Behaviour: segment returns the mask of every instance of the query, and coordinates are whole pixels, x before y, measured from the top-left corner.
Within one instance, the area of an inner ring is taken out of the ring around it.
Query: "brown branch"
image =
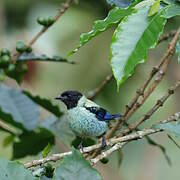
[[[141,124],[147,120],[150,119],[151,116],[161,107],[162,107],[166,100],[173,94],[174,94],[175,90],[180,86],[180,81],[179,81],[175,83],[175,85],[168,89],[168,91],[162,98],[158,100],[156,104],[141,118],[143,119],[141,119],[128,127],[128,128],[123,131],[122,134],[127,134],[132,131],[134,130]],[[173,118],[174,120],[174,117],[170,117]]]
[[[62,6],[60,10],[59,9],[58,13],[54,18],[54,23],[50,26],[45,27],[45,26],[37,33],[27,45],[27,47],[31,47],[46,31],[55,23],[58,21],[58,20],[70,6],[70,5],[72,2],[72,0],[66,0],[66,2],[62,4]],[[13,61],[16,61],[16,58],[21,54],[19,53],[15,53],[13,56]]]
[[[88,99],[92,99],[91,100],[95,98],[104,88],[106,85],[107,84],[113,79],[113,74],[108,75],[105,79],[105,81],[104,79],[102,83],[101,81],[101,83],[98,87],[93,90],[94,91],[89,92]]]
[[[161,36],[158,41],[158,44],[169,39],[169,38],[174,36],[176,34],[176,30],[173,30],[168,33]]]
[[[136,95],[130,103],[130,104],[126,106],[125,112],[123,114],[123,118],[118,120],[117,121],[116,123],[106,135],[106,137],[107,139],[113,136],[113,135],[118,128],[123,125],[126,120],[129,119],[130,116],[136,112],[136,110],[140,108],[151,94],[155,89],[157,86],[161,81],[165,74],[165,73],[167,70],[168,65],[171,59],[175,52],[175,49],[178,38],[180,31],[180,27],[176,32],[173,39],[172,40],[169,44],[164,56],[163,57],[160,62],[159,66],[155,67],[157,66],[153,67],[153,68],[148,79],[146,80],[144,84],[141,88],[137,90]],[[156,74],[158,73],[157,77],[153,83],[149,88],[147,92],[144,94],[145,89],[146,89],[153,78],[155,74]],[[139,104],[138,100],[140,96],[144,96]],[[163,40],[159,41],[162,42],[162,41]],[[163,37],[162,39],[164,39]]]

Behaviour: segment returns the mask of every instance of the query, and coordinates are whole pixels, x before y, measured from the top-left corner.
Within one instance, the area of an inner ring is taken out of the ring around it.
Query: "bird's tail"
[[[118,119],[122,117],[122,115],[120,114],[114,114],[112,115],[113,119]]]

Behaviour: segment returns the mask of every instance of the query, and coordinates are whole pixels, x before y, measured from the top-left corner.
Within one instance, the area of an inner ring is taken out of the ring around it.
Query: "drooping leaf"
[[[91,167],[90,163],[85,159],[84,158],[81,153],[73,148],[72,151],[72,155],[71,155],[64,157],[63,161],[60,162],[60,163],[55,170],[54,177],[53,175],[53,180],[62,180],[66,179],[71,180],[81,180],[79,179],[86,180],[100,180],[102,179],[98,171]]]
[[[55,136],[61,140],[64,144],[69,145],[70,145],[70,144],[75,137],[74,133],[71,130],[69,126],[69,124],[66,116],[64,115],[59,119],[53,116],[45,119],[40,122],[39,127],[45,128],[52,132]]]
[[[175,16],[179,16],[180,14],[180,5],[172,4],[167,7],[162,15],[163,17],[167,18],[171,18]]]
[[[149,48],[154,48],[163,30],[166,20],[165,18],[161,17],[161,13],[165,10],[163,9],[158,13],[153,16],[148,17],[149,10],[151,5],[153,1],[146,0],[136,6],[136,8],[132,14],[124,18],[116,29],[112,39],[110,57],[112,69],[117,82],[118,87],[130,77],[133,73],[136,66],[141,63],[145,63],[147,51]]]
[[[73,63],[64,58],[59,56],[48,57],[48,56],[44,54],[40,55],[37,55],[32,52],[30,53],[25,52],[21,54],[17,59],[17,61],[43,61],[58,62],[64,62]]]
[[[160,0],[156,0],[151,7],[149,11],[149,16],[151,16],[157,13],[160,9]]]
[[[38,180],[38,178],[34,177],[31,172],[32,171],[27,170],[23,165],[17,162],[9,161],[3,158],[0,158],[0,179],[3,180],[15,180],[13,179],[20,180]]]
[[[132,10],[132,8],[125,9],[121,9],[117,7],[114,7],[109,13],[107,17],[103,20],[98,20],[94,22],[93,26],[91,31],[86,33],[81,34],[80,39],[80,43],[78,47],[71,52],[70,51],[69,56],[76,52],[84,45],[92,39],[92,38],[105,31],[109,28],[113,26],[113,25],[118,23],[122,18],[130,14]]]
[[[176,45],[176,52],[178,56],[178,62],[180,65],[180,34],[178,40],[178,41]]]
[[[40,117],[40,110],[38,106],[29,98],[25,95],[19,90],[14,88],[11,88],[3,84],[0,84],[0,118],[5,121],[17,127],[22,128],[28,130],[33,130],[37,125],[39,121]]]
[[[55,141],[55,137],[54,136],[49,130],[42,128],[41,127],[38,131],[24,132],[19,136],[19,140],[18,142],[14,142],[13,147],[13,159],[21,158],[26,156],[29,155],[36,155],[43,150],[43,149],[47,144],[48,143],[52,145],[54,145]]]
[[[43,149],[42,154],[43,158],[47,157],[48,153],[49,154],[51,150],[51,146],[48,142],[48,145]]]
[[[111,5],[115,5],[122,8],[125,8],[129,6],[131,2],[130,0],[107,0],[107,2]]]
[[[33,99],[31,100],[38,104],[45,109],[53,114],[58,117],[61,117],[63,113],[61,112],[58,106],[53,104],[49,99],[43,98],[39,96],[38,95],[34,96],[29,92],[25,91],[22,92],[27,95],[30,99]]]

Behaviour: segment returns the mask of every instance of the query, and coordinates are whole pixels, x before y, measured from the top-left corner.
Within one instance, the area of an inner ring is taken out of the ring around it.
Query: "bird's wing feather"
[[[86,109],[92,113],[96,115],[97,119],[101,121],[106,121],[118,118],[121,116],[117,114],[112,115],[106,110],[103,108],[95,106],[87,107],[85,106]]]

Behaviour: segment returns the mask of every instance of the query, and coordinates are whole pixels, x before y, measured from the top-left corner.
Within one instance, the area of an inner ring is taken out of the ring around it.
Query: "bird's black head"
[[[67,109],[70,109],[76,107],[80,98],[83,96],[80,92],[76,91],[66,91],[64,92],[54,99],[61,100],[67,107]]]

